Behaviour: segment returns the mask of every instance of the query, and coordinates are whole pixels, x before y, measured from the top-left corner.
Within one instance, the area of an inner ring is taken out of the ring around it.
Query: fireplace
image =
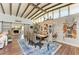
[[[19,30],[14,30],[13,32],[16,34],[17,33],[19,33]]]
[[[12,29],[12,34],[15,35],[19,35],[20,31],[18,29],[14,29],[13,31]]]

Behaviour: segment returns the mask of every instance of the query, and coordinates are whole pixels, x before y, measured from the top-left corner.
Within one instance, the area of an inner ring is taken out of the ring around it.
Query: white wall
[[[76,15],[73,15],[61,18],[57,19],[54,20],[57,20],[57,26],[56,31],[58,32],[58,36],[57,41],[60,42],[74,46],[79,47],[79,14],[74,14]],[[76,39],[66,38],[64,40],[63,35],[63,23],[66,21],[72,24],[73,23],[73,19],[74,17],[77,21],[77,38]]]
[[[22,18],[13,16],[12,14],[12,16],[4,14],[1,14],[0,12],[0,21],[9,22],[18,23],[22,24],[26,24],[33,25],[33,22],[29,19],[30,20]],[[2,31],[2,27],[1,29],[2,25],[0,22],[0,32]]]
[[[0,21],[0,33],[2,30],[2,23]]]
[[[22,18],[13,16],[12,14],[12,16],[4,14],[1,14],[0,12],[0,21],[13,22],[19,21],[19,23],[28,24],[32,25],[34,23],[29,19],[30,20]]]

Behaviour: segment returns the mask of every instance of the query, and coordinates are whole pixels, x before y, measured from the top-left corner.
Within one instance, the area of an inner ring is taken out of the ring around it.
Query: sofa
[[[4,48],[2,47],[7,46],[8,42],[7,39],[8,41],[7,32],[3,32],[5,33],[0,33],[0,48]]]

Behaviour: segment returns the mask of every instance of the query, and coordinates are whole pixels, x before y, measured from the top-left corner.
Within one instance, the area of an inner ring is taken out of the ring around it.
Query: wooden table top
[[[36,34],[36,36],[41,37],[46,37],[48,35]]]

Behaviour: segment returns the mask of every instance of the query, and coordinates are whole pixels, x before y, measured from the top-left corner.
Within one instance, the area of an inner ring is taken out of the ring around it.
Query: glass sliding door
[[[2,22],[2,31],[5,32],[6,32],[11,29],[11,27],[12,23],[10,22]]]

